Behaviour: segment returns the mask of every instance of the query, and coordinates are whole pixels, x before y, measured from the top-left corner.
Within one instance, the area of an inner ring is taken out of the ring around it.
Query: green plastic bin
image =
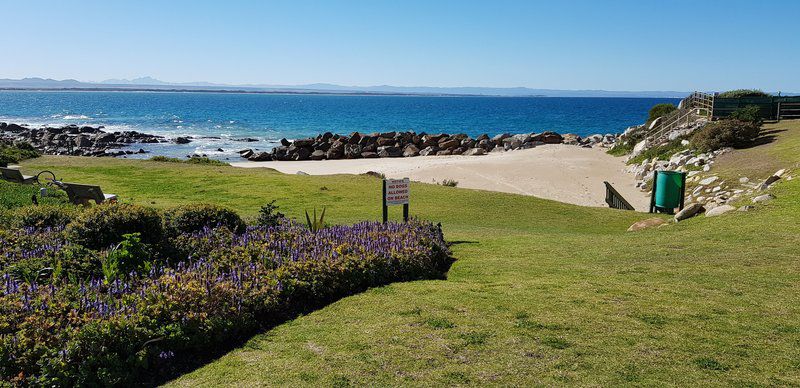
[[[672,171],[658,171],[655,178],[655,184],[654,203],[657,208],[666,210],[670,210],[681,207],[685,182],[684,173]]]

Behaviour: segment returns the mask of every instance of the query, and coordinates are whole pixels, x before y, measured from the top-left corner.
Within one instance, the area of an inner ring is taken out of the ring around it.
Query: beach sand
[[[401,158],[360,159],[317,161],[284,161],[231,163],[233,166],[246,168],[263,167],[271,168],[287,174],[294,174],[301,170],[309,175],[362,174],[372,170],[392,178],[408,177],[414,181],[429,183],[440,183],[446,179],[458,181],[458,187],[530,195],[578,205],[606,207],[604,181],[608,181],[639,211],[647,211],[649,197],[636,188],[633,176],[625,171],[624,159],[606,154],[604,149],[579,147],[571,145],[543,145],[532,149],[490,153],[484,156],[440,156]]]

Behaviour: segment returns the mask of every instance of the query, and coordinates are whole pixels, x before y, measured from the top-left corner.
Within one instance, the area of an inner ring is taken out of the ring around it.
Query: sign
[[[385,179],[385,185],[384,196],[386,205],[405,205],[409,204],[410,181],[408,177],[403,179]]]

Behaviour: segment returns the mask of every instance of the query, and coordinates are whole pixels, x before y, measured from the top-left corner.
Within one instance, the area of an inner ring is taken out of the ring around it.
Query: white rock
[[[718,176],[711,176],[700,181],[699,184],[705,186],[709,185],[715,182],[718,178]]]
[[[721,191],[721,186],[717,186],[712,189],[712,193],[715,193]]]
[[[780,177],[786,172],[786,169],[781,169],[779,170],[775,173],[772,175]]]
[[[689,141],[684,139],[684,140],[681,141],[681,145],[686,146],[687,146],[691,143]]]
[[[764,194],[753,198],[752,202],[755,203],[765,203],[775,198],[773,195],[769,194]]]
[[[744,184],[749,182],[749,178],[745,177],[741,177],[739,180],[740,183]]]
[[[706,165],[703,167],[703,171],[706,172],[710,171],[710,165]]]
[[[713,208],[710,210],[706,212],[706,217],[712,217],[721,215],[730,211],[736,210],[736,208],[732,206],[728,205],[722,205]]]

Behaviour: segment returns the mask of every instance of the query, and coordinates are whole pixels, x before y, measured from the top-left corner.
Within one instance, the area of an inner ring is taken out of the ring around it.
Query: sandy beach
[[[606,206],[604,181],[609,181],[638,211],[646,211],[649,201],[648,197],[635,187],[633,176],[624,171],[625,165],[623,159],[606,154],[604,149],[594,148],[583,148],[570,145],[545,145],[530,149],[504,152],[493,152],[483,156],[440,156],[401,158],[357,159],[321,161],[280,161],[231,163],[235,166],[247,168],[268,167],[290,175],[302,171],[310,175],[361,174],[370,171],[379,172],[394,178],[408,177],[414,181],[429,183],[438,183],[446,179],[458,181],[458,187],[530,195],[585,206]]]

